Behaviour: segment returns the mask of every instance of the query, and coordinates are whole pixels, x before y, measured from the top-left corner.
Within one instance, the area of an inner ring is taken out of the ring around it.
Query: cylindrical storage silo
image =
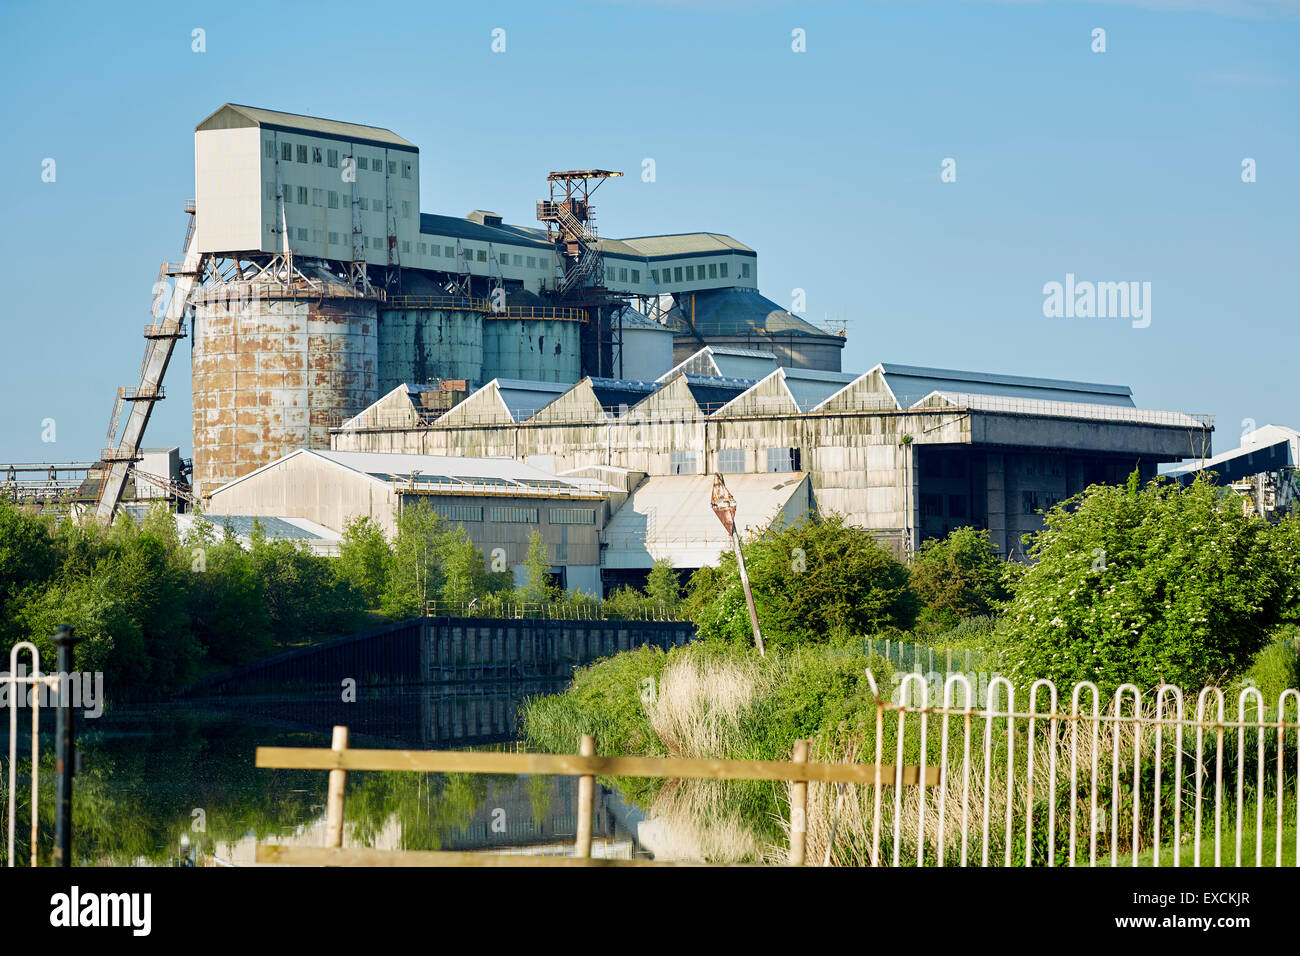
[[[377,401],[377,301],[347,294],[343,286],[329,286],[326,293],[278,284],[234,282],[203,286],[196,295],[192,360],[193,422],[193,485],[201,496],[298,448],[329,448],[331,429]]]
[[[483,381],[483,310],[464,306],[431,307],[436,300],[427,297],[412,296],[395,298],[381,307],[378,318],[378,391],[382,395],[402,384],[425,384],[444,379],[463,379],[473,382]]]
[[[574,311],[532,309],[527,317],[485,315],[483,327],[483,379],[504,378],[563,383],[576,383],[581,376],[580,322],[568,316]],[[544,312],[551,312],[551,317],[537,315]]]

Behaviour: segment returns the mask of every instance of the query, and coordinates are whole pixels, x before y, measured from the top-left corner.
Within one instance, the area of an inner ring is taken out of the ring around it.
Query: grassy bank
[[[664,652],[645,648],[616,655],[579,671],[567,693],[528,700],[522,711],[523,733],[530,748],[550,752],[576,752],[581,734],[593,734],[600,754],[788,760],[794,740],[833,736],[842,728],[874,724],[877,702],[865,672],[869,668],[883,686],[893,673],[889,663],[851,646],[774,650],[764,659],[748,651],[703,643]],[[673,821],[676,832],[699,833],[697,843],[682,850],[713,859],[757,860],[785,852],[782,819],[789,815],[786,787],[763,782],[665,781],[623,778],[612,782],[631,800],[656,818]]]

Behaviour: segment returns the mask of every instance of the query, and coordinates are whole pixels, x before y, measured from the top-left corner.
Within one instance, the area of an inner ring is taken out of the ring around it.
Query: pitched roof
[[[227,103],[211,114],[196,126],[196,131],[237,128],[255,126],[298,131],[353,141],[381,144],[419,152],[414,144],[385,128],[332,120],[237,104]]]
[[[602,252],[609,244],[608,252],[631,254],[646,258],[667,257],[691,253],[711,252],[722,253],[737,251],[747,253],[754,253],[753,249],[727,235],[705,232],[659,235],[607,240],[601,240]]]
[[[436,214],[420,213],[420,233],[425,234],[488,242],[527,246],[548,250],[552,249],[552,244],[547,242],[544,231],[506,224],[491,227],[465,218]]]
[[[660,382],[668,381],[680,372],[691,374],[738,378],[759,379],[771,373],[777,366],[777,358],[774,352],[713,346],[705,346],[658,378]]]
[[[884,373],[887,385],[902,406],[912,405],[936,391],[973,395],[985,395],[1059,402],[1135,407],[1130,387],[1126,386],[943,369],[888,363],[881,363],[878,367]]]

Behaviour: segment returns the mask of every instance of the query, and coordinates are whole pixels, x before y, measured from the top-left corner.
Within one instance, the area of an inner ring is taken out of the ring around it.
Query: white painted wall
[[[195,133],[195,195],[199,229],[197,233],[201,251],[251,251],[263,249],[262,222],[263,217],[260,188],[261,164],[259,160],[260,130],[255,127],[201,131]]]

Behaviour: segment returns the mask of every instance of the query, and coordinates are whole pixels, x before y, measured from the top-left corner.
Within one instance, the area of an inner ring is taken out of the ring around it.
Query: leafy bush
[[[1287,587],[1268,525],[1219,500],[1211,483],[1200,479],[1185,489],[1155,480],[1142,488],[1135,473],[1124,488],[1098,485],[1047,512],[1043,530],[1031,537],[1033,565],[1026,569],[999,628],[1014,675],[1022,681],[1048,676],[1061,684],[1090,679],[1107,691],[1126,681],[1149,687],[1164,682],[1192,688],[1217,680],[1243,666],[1261,649],[1283,606]]]
[[[648,575],[645,594],[650,604],[656,607],[672,609],[680,605],[682,598],[680,580],[670,560],[661,558],[655,560]]]
[[[1300,623],[1300,514],[1292,514],[1272,528],[1270,536],[1284,586],[1280,616],[1286,621]]]
[[[937,629],[954,626],[961,619],[992,614],[1007,597],[1003,576],[1003,561],[990,541],[988,531],[969,527],[956,528],[946,538],[926,540],[911,564],[911,586],[926,606],[921,619]]]
[[[523,563],[525,580],[523,587],[519,588],[516,599],[521,602],[528,603],[545,604],[553,602],[560,597],[560,591],[552,581],[550,573],[551,561],[548,548],[540,531],[534,530],[530,535],[527,552]]]
[[[826,643],[834,633],[868,634],[886,627],[911,627],[919,610],[917,599],[908,586],[908,570],[877,543],[869,531],[847,525],[841,516],[809,517],[792,526],[776,528],[742,546],[765,644],[775,647],[807,643]],[[752,645],[752,632],[735,557],[725,552],[716,571],[691,578],[695,590],[688,602],[701,637],[741,645]]]

